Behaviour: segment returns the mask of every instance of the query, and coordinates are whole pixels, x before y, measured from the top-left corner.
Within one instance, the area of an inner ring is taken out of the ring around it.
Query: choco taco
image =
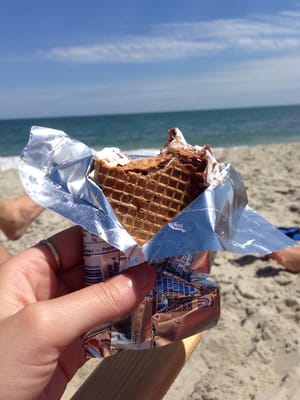
[[[168,131],[168,139],[158,155],[151,157],[131,159],[115,148],[105,149],[99,153],[95,160],[94,180],[101,188],[121,223],[141,246],[150,239],[166,224],[173,219],[218,178],[219,166],[208,145],[202,147],[189,145],[178,128],[173,128]],[[183,338],[205,329],[215,324],[219,316],[219,290],[216,284],[207,280],[205,275],[200,273],[209,271],[213,252],[202,251],[194,254],[172,257],[151,261],[151,265],[155,268],[157,277],[154,289],[126,320],[108,327],[100,327],[86,336],[85,346],[88,353],[110,354],[122,348],[150,347],[166,344]]]

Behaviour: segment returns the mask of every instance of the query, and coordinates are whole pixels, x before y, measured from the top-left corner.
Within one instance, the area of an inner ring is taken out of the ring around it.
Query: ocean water
[[[265,107],[213,110],[170,112],[135,114],[40,118],[5,120],[0,120],[0,171],[15,165],[16,160],[27,142],[31,126],[36,125],[62,130],[73,137],[96,149],[108,146],[118,147],[127,152],[139,154],[152,153],[160,148],[166,140],[167,129],[176,126],[180,128],[189,143],[201,145],[208,143],[214,148],[237,146],[246,146],[259,144],[280,143],[300,141],[300,106],[277,106],[275,107]]]

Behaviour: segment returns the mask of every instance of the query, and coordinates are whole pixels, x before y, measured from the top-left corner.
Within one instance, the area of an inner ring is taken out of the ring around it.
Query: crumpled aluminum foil
[[[127,348],[145,348],[168,343],[188,336],[214,325],[218,320],[220,309],[218,284],[207,279],[213,255],[216,251],[225,250],[242,254],[258,253],[267,254],[295,243],[269,223],[247,205],[247,197],[241,177],[230,164],[221,165],[220,182],[209,187],[185,209],[142,246],[138,245],[121,224],[102,191],[94,182],[92,178],[93,162],[96,152],[84,144],[72,138],[62,131],[40,127],[32,127],[28,143],[22,153],[19,168],[20,178],[26,192],[37,203],[58,213],[84,228],[86,240],[84,244],[87,284],[101,281],[132,266],[148,261],[157,272],[156,284],[153,290],[127,319],[97,328],[85,336],[84,342],[87,353],[91,356],[106,356]],[[107,245],[111,248],[110,252],[102,251]],[[113,254],[112,259],[104,254]]]

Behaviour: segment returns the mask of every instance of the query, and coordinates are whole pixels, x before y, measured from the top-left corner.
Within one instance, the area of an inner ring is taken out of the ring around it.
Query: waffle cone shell
[[[124,166],[111,167],[101,160],[96,158],[94,181],[100,186],[122,224],[131,236],[141,245],[150,239],[160,229],[177,215],[206,188],[204,176],[205,166],[202,162],[201,168],[171,155],[166,155],[134,160]]]

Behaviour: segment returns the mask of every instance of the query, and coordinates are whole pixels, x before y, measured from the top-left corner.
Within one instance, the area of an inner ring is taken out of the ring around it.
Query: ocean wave
[[[0,172],[5,171],[11,169],[18,169],[19,162],[20,158],[19,156],[2,156],[4,157],[0,157]],[[151,156],[155,155],[159,153],[159,151],[160,150],[152,148],[154,149],[142,149],[130,150],[125,152],[126,154],[131,156],[135,155],[136,156]]]
[[[132,155],[137,156],[153,156],[158,154],[160,150],[152,148],[153,149],[143,149],[127,150],[123,152],[130,156]]]
[[[19,162],[20,158],[19,156],[12,156],[10,157],[0,157],[0,171],[5,171],[11,169],[18,169]]]

